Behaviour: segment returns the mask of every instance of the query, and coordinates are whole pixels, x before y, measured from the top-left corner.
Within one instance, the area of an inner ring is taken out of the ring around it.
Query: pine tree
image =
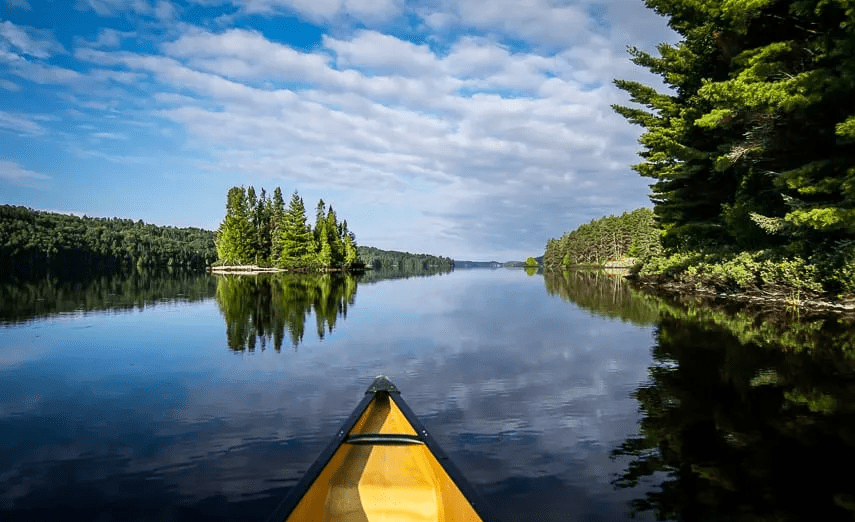
[[[355,235],[354,233],[348,230],[347,221],[343,219],[342,226],[343,245],[344,265],[347,267],[352,267],[359,259]]]
[[[669,18],[669,25],[684,38],[676,45],[659,45],[660,58],[631,48],[632,61],[663,77],[674,93],[663,94],[638,82],[616,80],[616,85],[629,93],[633,102],[646,106],[647,110],[623,106],[613,108],[632,122],[644,126],[642,162],[634,167],[639,173],[656,179],[652,195],[656,216],[664,229],[667,247],[712,249],[772,247],[812,257],[816,263],[828,262],[829,272],[855,260],[855,7],[842,0],[803,0],[792,2],[777,0],[646,0],[647,5]]]
[[[272,237],[272,230],[271,226],[272,218],[273,205],[271,201],[268,197],[263,187],[253,210],[253,223],[256,233],[256,246],[259,259],[266,263],[271,261]]]
[[[272,265],[278,265],[281,258],[283,247],[284,226],[285,212],[284,201],[281,189],[276,186],[271,204],[270,221],[271,249],[270,258]]]
[[[314,232],[315,243],[318,253],[318,263],[324,267],[328,267],[332,265],[332,252],[327,233],[326,206],[322,198],[320,199],[316,207],[315,225]]]
[[[305,209],[302,199],[295,189],[284,217],[284,225],[282,229],[282,250],[280,256],[280,264],[291,265],[303,265],[311,261],[313,234],[307,224]]]
[[[326,235],[331,254],[331,266],[341,266],[344,261],[344,242],[340,235],[339,226],[336,214],[331,205],[327,214],[325,228],[326,226]]]
[[[218,258],[228,264],[240,264],[252,262],[255,251],[253,247],[254,231],[250,221],[247,203],[246,192],[243,187],[232,187],[227,195],[226,215],[218,230],[216,242]]]

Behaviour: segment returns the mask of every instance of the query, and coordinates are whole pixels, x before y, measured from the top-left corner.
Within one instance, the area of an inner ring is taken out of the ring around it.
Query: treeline
[[[346,220],[339,222],[332,206],[327,207],[322,199],[317,203],[314,227],[309,226],[303,200],[295,190],[286,209],[280,187],[274,190],[273,197],[269,198],[264,188],[259,194],[251,187],[232,187],[227,194],[226,214],[217,232],[216,246],[220,264],[231,265],[254,264],[304,270],[313,270],[331,268],[359,268],[361,264],[358,258],[355,235],[348,229]]]
[[[548,239],[543,259],[543,263],[546,268],[575,265],[601,265],[610,260],[618,260],[625,257],[643,258],[661,253],[660,232],[655,223],[653,211],[647,208],[642,208],[617,216],[610,216],[594,220],[562,235],[560,239]]]
[[[670,252],[699,253],[705,265],[681,266],[701,277],[708,267],[741,252],[751,252],[748,271],[766,261],[805,262],[816,269],[815,279],[827,292],[848,293],[855,291],[855,10],[847,2],[822,0],[738,2],[725,1],[687,2],[680,0],[646,0],[646,5],[667,18],[669,26],[683,37],[679,44],[660,44],[658,57],[632,47],[632,62],[662,77],[669,90],[662,92],[636,81],[615,80],[637,106],[614,106],[615,111],[646,130],[640,139],[643,162],[632,167],[643,176],[653,178],[652,199],[657,220],[664,229],[663,243]]]
[[[0,273],[7,277],[14,276],[27,277],[48,273],[98,272],[131,268],[180,268],[202,270],[217,259],[213,232],[197,228],[180,228],[154,225],[128,219],[83,217],[35,210],[20,206],[1,205],[0,210]]]
[[[357,248],[360,259],[367,265],[377,270],[395,270],[409,272],[427,270],[451,270],[454,266],[454,261],[450,258],[425,254],[414,254],[407,252],[389,251],[371,247],[361,246]]]

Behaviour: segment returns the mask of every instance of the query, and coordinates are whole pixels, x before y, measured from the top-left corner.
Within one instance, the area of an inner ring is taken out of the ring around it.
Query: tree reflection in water
[[[656,326],[655,365],[650,368],[650,379],[634,392],[644,416],[638,436],[627,440],[613,451],[613,457],[629,463],[614,483],[617,488],[637,488],[642,496],[633,502],[632,513],[651,511],[659,520],[729,520],[754,521],[855,520],[855,415],[855,330],[851,319],[832,316],[803,316],[748,308],[716,307],[714,303],[670,302],[639,293],[621,281],[581,272],[547,275],[547,290],[596,313]]]
[[[334,328],[338,317],[346,318],[348,306],[354,303],[357,284],[353,276],[334,274],[264,274],[256,276],[234,275],[218,276],[216,298],[226,323],[228,347],[236,351],[254,351],[258,344],[263,351],[269,343],[279,352],[287,332],[292,345],[296,348],[303,339],[306,321],[311,313],[315,317],[317,334],[321,339]]]
[[[0,325],[22,323],[59,314],[96,312],[141,310],[158,304],[178,301],[197,302],[209,299],[215,294],[216,280],[208,274],[188,271],[136,269],[124,272],[111,272],[96,276],[85,274],[75,277],[65,274],[61,277],[54,274],[49,274],[35,279],[9,280],[0,276]]]

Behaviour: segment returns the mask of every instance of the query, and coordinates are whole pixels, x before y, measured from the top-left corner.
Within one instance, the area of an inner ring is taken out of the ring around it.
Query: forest
[[[133,268],[146,269],[166,268],[203,270],[217,259],[213,232],[197,228],[180,228],[154,225],[128,219],[80,217],[72,215],[33,210],[22,206],[0,205],[0,271],[5,278],[37,276],[48,273],[95,273]]]
[[[653,211],[647,208],[642,208],[617,216],[609,216],[592,221],[564,234],[561,238],[548,240],[543,260],[544,267],[550,269],[573,265],[601,266],[611,260],[619,260],[626,257],[643,258],[661,254],[660,232],[654,220]]]
[[[661,77],[668,88],[660,90],[637,81],[615,80],[615,85],[627,93],[632,104],[612,106],[616,112],[643,128],[641,162],[632,169],[653,180],[651,197],[666,256],[649,258],[639,270],[640,276],[660,276],[737,291],[778,286],[811,290],[835,298],[855,293],[855,5],[846,0],[752,1],[645,0],[647,6],[668,19],[668,25],[682,37],[678,44],[659,44],[658,56],[630,47],[631,61]]]
[[[229,265],[239,265],[252,264],[306,271],[336,268],[353,269],[365,266],[359,261],[355,236],[348,228],[346,220],[339,222],[335,211],[321,199],[316,207],[314,228],[308,224],[304,202],[295,190],[286,208],[280,187],[274,190],[272,198],[268,196],[263,187],[258,195],[252,185],[247,188],[234,186],[227,193],[226,214],[216,234],[216,247],[219,260],[218,264]]]
[[[449,270],[454,268],[454,261],[450,258],[425,254],[414,254],[406,252],[382,250],[374,247],[360,246],[357,250],[360,259],[367,265],[376,270],[394,270],[411,273],[428,270]]]

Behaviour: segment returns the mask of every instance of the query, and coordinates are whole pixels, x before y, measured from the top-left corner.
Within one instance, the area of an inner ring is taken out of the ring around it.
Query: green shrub
[[[687,282],[744,290],[774,286],[818,292],[823,290],[823,281],[833,280],[840,288],[847,288],[850,293],[855,287],[855,264],[845,261],[851,259],[855,260],[855,243],[845,256],[842,249],[837,257],[842,256],[846,259],[829,259],[826,264],[837,268],[825,271],[797,256],[785,257],[778,253],[768,251],[742,252],[736,254],[728,252],[703,253],[695,252],[678,252],[666,257],[650,258],[634,269],[634,273],[640,276],[663,276]]]

